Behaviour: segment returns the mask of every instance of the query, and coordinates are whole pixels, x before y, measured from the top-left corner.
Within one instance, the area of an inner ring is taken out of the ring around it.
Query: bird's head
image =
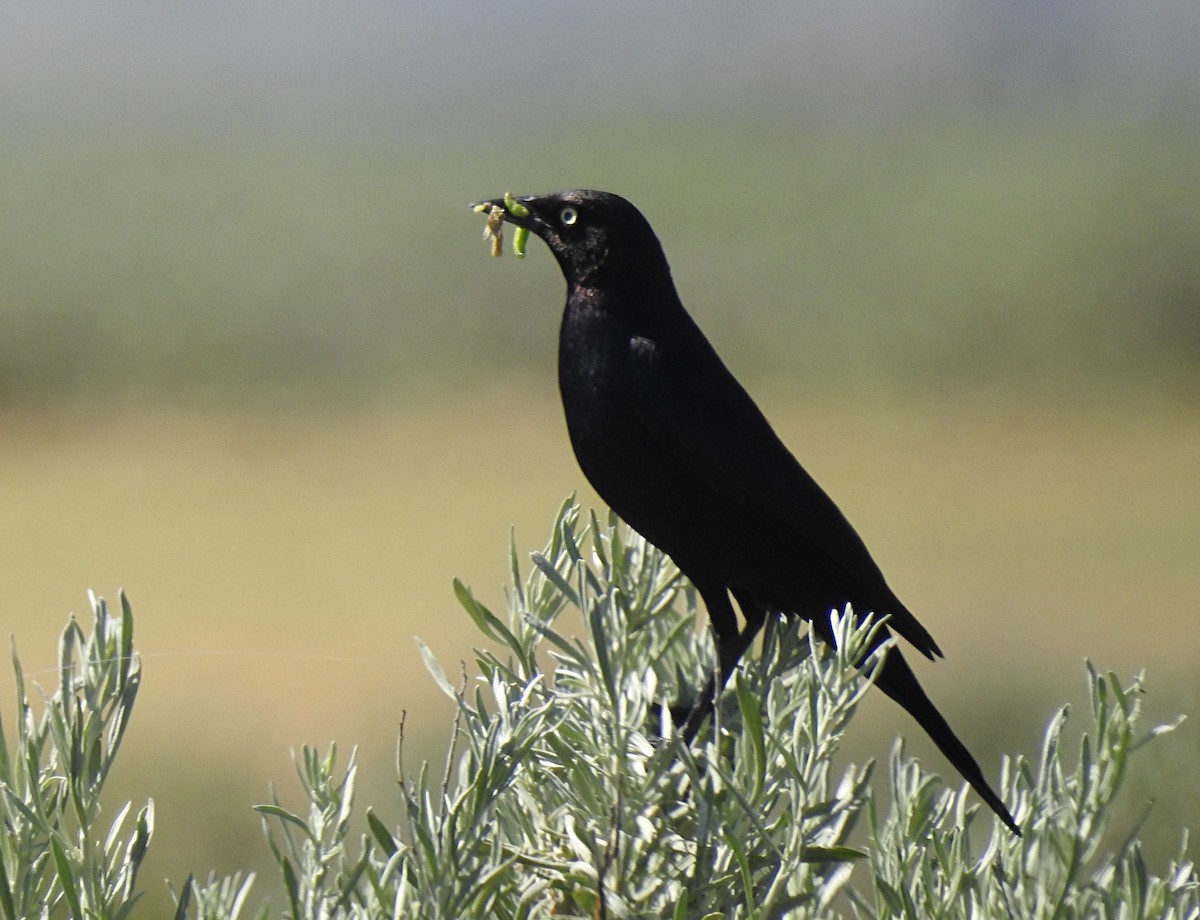
[[[499,198],[472,205],[475,210],[503,209],[503,220],[536,235],[549,246],[569,284],[587,286],[612,282],[618,279],[637,280],[660,273],[669,278],[661,246],[648,222],[634,205],[618,195],[601,191],[579,189],[543,195]]]

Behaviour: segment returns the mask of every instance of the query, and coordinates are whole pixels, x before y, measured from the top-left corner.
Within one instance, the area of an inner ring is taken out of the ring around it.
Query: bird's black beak
[[[535,200],[535,196],[527,196],[520,198],[513,198],[510,194],[504,197],[476,202],[471,205],[472,210],[479,213],[489,213],[499,208],[503,213],[502,219],[506,222],[514,225],[536,231],[537,226],[536,215],[527,206]]]

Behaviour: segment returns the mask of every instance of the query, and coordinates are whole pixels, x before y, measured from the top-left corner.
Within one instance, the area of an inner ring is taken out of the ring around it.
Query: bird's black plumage
[[[607,192],[578,190],[515,199],[528,212],[520,217],[508,208],[503,218],[545,240],[568,282],[560,332],[559,383],[570,439],[579,464],[596,491],[622,519],[672,558],[703,598],[716,635],[723,684],[771,611],[804,617],[822,638],[831,642],[830,613],[850,602],[857,611],[889,616],[888,626],[930,659],[942,654],[932,637],[891,590],[858,534],[823,490],[797,462],[685,310],[677,294],[663,250],[649,223],[630,202]],[[953,765],[1013,832],[1021,831],[975,761],[925,693],[898,649],[888,650],[876,684],[918,721]],[[733,595],[747,623],[741,631],[729,595]],[[483,204],[503,208],[503,199]]]

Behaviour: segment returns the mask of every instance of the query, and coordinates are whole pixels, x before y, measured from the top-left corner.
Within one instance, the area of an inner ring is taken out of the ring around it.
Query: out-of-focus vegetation
[[[586,184],[620,191],[640,204],[661,234],[686,301],[728,357],[761,373],[824,374],[853,362],[856,372],[912,381],[1020,375],[1045,367],[1107,373],[1194,362],[1200,357],[1200,201],[1200,139],[1178,123],[1027,113],[1008,117],[929,116],[816,128],[739,116],[499,129],[477,135],[375,139],[185,130],[144,135],[137,130],[7,131],[0,139],[0,304],[6,323],[0,342],[0,398],[9,405],[111,389],[114,394],[243,400],[246,392],[301,387],[311,395],[491,374],[550,361],[560,280],[536,258],[526,266],[493,266],[476,240],[478,221],[464,206],[475,197]]]

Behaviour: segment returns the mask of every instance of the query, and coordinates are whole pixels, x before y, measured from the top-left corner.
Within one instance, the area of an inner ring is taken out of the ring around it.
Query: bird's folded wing
[[[704,340],[687,350],[686,361],[677,360],[648,338],[631,339],[629,356],[637,408],[649,430],[690,470],[728,502],[736,506],[767,533],[776,534],[795,548],[796,556],[818,564],[861,606],[865,602],[873,612],[890,614],[893,628],[927,656],[939,652],[934,640],[893,593],[860,537],[832,500],[793,457],[753,401]]]

